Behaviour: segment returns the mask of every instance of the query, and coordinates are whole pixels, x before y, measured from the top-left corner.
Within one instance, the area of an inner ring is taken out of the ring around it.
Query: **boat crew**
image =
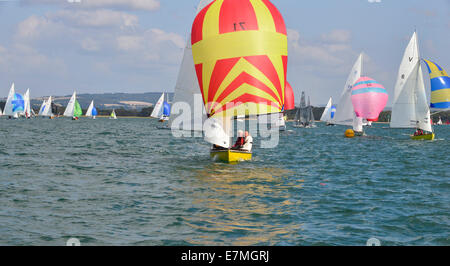
[[[245,133],[245,142],[242,148],[242,150],[250,152],[252,151],[253,138],[252,137],[247,130]]]

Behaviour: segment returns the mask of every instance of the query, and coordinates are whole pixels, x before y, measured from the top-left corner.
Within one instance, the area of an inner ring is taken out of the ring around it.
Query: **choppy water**
[[[143,119],[96,120],[82,119],[76,122],[64,119],[42,119],[10,121],[1,118],[0,124],[0,245],[64,245],[70,237],[78,237],[83,245],[364,245],[369,238],[376,237],[385,245],[450,245],[450,177],[449,172],[450,126],[435,127],[438,140],[431,142],[411,141],[407,135],[411,131],[382,129],[387,125],[377,125],[367,131],[369,138],[344,139],[344,127],[325,127],[321,125],[315,129],[294,129],[281,135],[281,143],[277,149],[267,150],[255,147],[254,161],[235,165],[210,162],[209,147],[202,139],[173,139],[167,130],[156,130],[156,121]]]

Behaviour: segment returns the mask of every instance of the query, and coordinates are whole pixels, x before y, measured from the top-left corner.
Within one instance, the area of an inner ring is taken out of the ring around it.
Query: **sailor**
[[[242,148],[242,150],[244,150],[250,152],[252,151],[253,138],[252,137],[247,130],[245,133],[245,142]]]
[[[241,130],[238,131],[238,136],[237,140],[235,144],[232,148],[233,150],[237,150],[241,149],[244,145],[245,143],[244,132]]]

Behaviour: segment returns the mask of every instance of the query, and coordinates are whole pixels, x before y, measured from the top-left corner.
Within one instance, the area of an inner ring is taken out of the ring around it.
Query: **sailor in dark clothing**
[[[232,148],[234,150],[238,150],[242,148],[245,143],[244,132],[241,130],[238,131],[238,136],[237,140],[235,144]]]

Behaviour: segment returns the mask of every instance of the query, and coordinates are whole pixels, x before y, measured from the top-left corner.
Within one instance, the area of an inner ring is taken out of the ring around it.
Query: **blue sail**
[[[23,96],[17,93],[13,95],[15,96],[14,97],[12,101],[11,100],[13,108],[12,109],[13,113],[19,112],[23,112],[25,105],[24,107],[25,102],[24,101]]]
[[[166,116],[170,116],[170,112],[171,110],[170,104],[164,101],[163,106],[164,106],[163,115]]]
[[[331,108],[331,119],[333,119],[335,115],[337,108],[336,110],[336,106],[333,105]]]
[[[92,116],[97,116],[98,114],[98,112],[96,108],[94,107],[93,106],[92,112]]]

